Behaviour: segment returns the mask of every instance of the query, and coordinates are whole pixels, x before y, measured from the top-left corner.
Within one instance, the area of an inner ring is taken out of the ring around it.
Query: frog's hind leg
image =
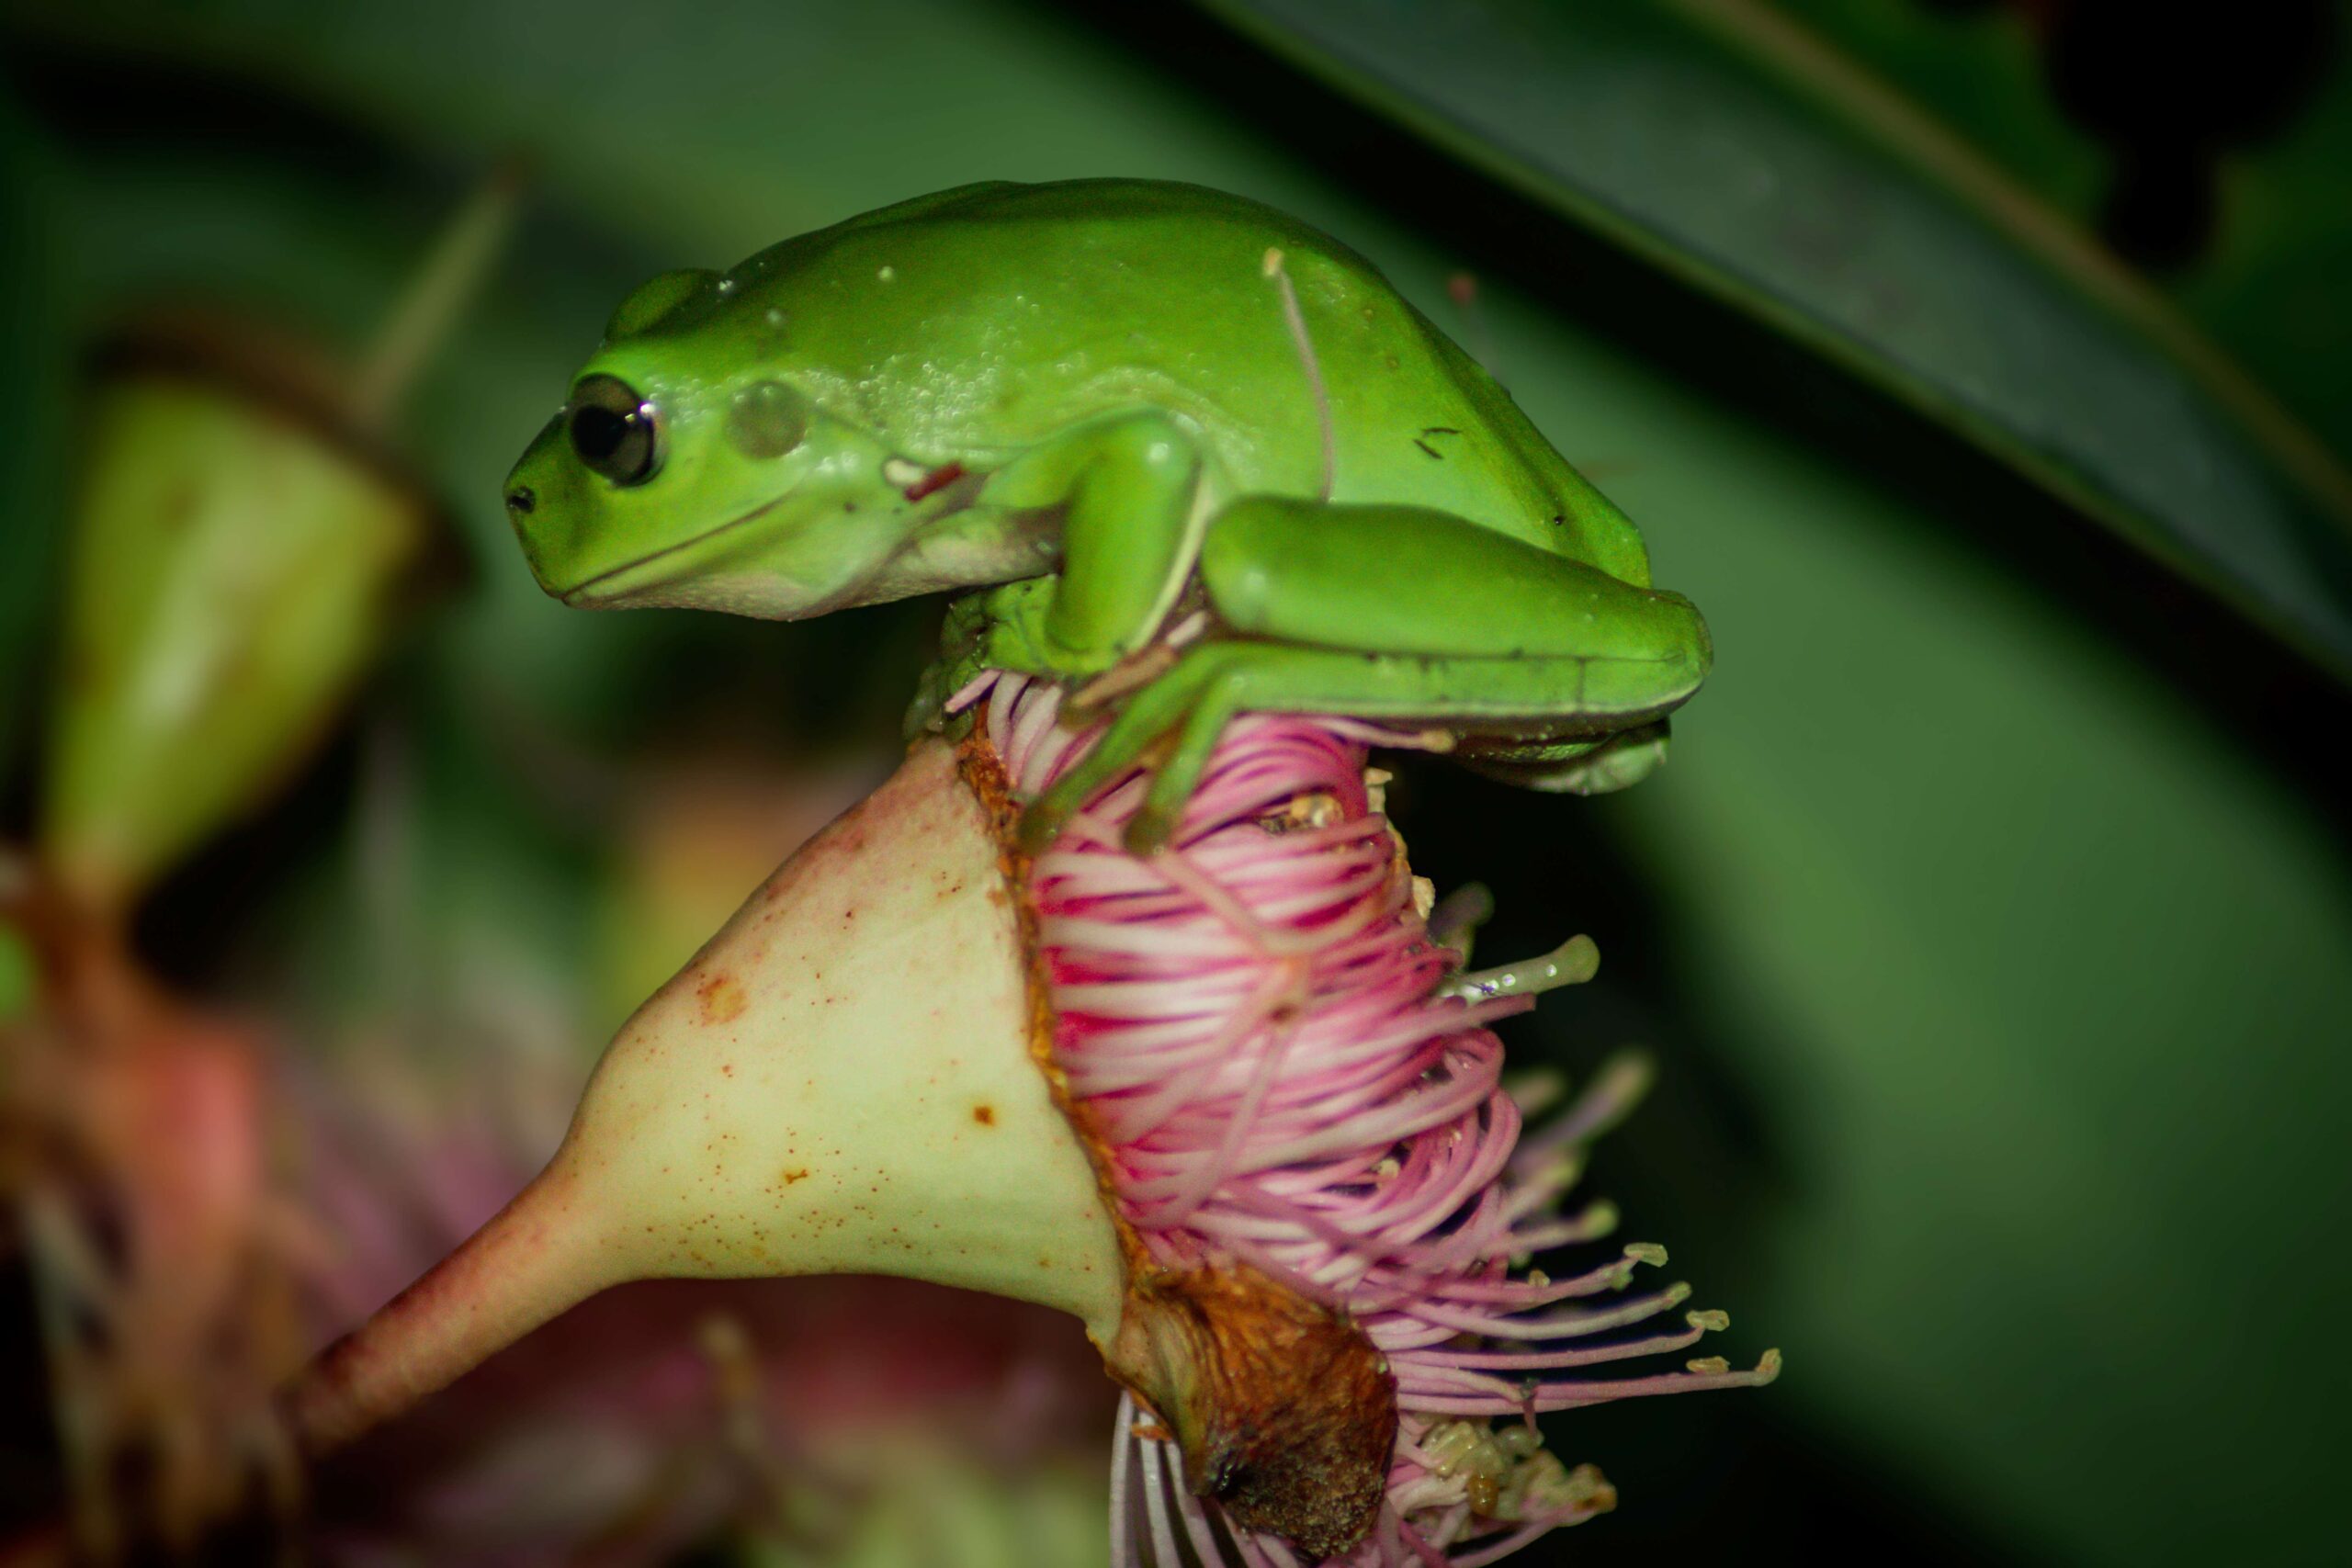
[[[1712,652],[1703,622],[1684,597],[1619,579],[1593,566],[1448,513],[1394,505],[1331,505],[1295,498],[1257,495],[1237,499],[1211,523],[1201,549],[1199,573],[1210,604],[1227,627],[1246,637],[1313,649],[1547,667],[1555,684],[1512,712],[1519,733],[1595,739],[1658,718],[1690,696],[1705,677]],[[1465,689],[1474,709],[1481,694]]]
[[[1201,573],[1212,604],[1229,627],[1258,637],[1387,655],[1420,655],[1443,671],[1422,682],[1429,713],[1460,732],[1463,760],[1483,772],[1532,788],[1589,795],[1625,787],[1655,770],[1666,752],[1665,716],[1702,682],[1712,657],[1706,627],[1688,601],[1446,513],[1396,506],[1331,506],[1279,496],[1240,498],[1213,523],[1203,549]]]

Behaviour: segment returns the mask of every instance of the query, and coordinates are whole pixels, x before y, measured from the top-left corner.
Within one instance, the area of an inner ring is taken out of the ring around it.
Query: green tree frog
[[[1354,252],[1264,205],[1179,183],[1101,179],[970,186],[907,201],[776,245],[724,274],[695,269],[659,275],[620,303],[596,352],[509,477],[504,502],[540,584],[571,605],[684,605],[786,620],[934,591],[960,592],[921,708],[936,724],[943,698],[984,667],[1070,682],[1074,709],[1116,712],[1090,757],[1025,809],[1023,838],[1039,848],[1102,782],[1147,759],[1154,773],[1128,846],[1150,853],[1170,836],[1226,722],[1242,711],[1326,712],[1424,728],[1472,766],[1540,788],[1591,793],[1634,783],[1662,758],[1666,716],[1696,690],[1711,661],[1705,626],[1686,598],[1651,588],[1645,547],[1632,523],[1555,451],[1498,385]]]

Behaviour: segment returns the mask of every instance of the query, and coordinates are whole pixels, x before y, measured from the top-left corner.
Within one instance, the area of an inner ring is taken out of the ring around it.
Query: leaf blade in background
[[[2352,301],[2337,283],[2352,267],[2352,204],[2347,204],[2344,149],[2352,143],[2352,72],[2345,69],[2352,13],[2336,0],[2309,0],[2244,14],[2192,7],[2142,17],[2122,8],[1928,6],[1913,0],[1775,0],[1777,4],[1924,108],[2038,197],[2085,226],[2115,221],[2109,208],[2156,175],[2171,210],[2141,217],[2140,242],[2172,246],[2150,278],[2202,331],[2284,401],[2341,457],[2352,457],[2352,404],[2341,367],[2352,355]]]
[[[1206,7],[1294,62],[1462,158],[1831,358],[2050,489],[2340,674],[2352,674],[2352,479],[2327,448],[2159,296],[2037,198],[1818,40],[1753,0],[1679,0],[1657,6],[1544,6],[1522,1],[1205,0]]]

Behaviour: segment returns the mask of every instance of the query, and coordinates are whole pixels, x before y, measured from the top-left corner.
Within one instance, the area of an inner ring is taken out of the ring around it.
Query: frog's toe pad
[[[1137,811],[1125,829],[1123,841],[1129,852],[1138,857],[1147,858],[1157,854],[1166,848],[1174,836],[1178,824],[1178,812],[1148,805]]]

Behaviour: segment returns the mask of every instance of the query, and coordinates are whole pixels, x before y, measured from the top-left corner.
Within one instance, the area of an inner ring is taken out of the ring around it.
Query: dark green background
[[[1565,1455],[1601,1462],[1626,1495],[1623,1511],[1528,1556],[1599,1563],[1840,1548],[1883,1561],[2324,1562],[2338,1552],[2350,1378],[2336,1347],[2352,1110],[2352,953],[2341,689],[2298,655],[2098,525],[2074,489],[1820,344],[1521,179],[1204,13],[1016,3],[300,5],[267,0],[151,6],[10,6],[0,107],[0,383],[14,389],[0,473],[0,751],[25,817],[82,338],[129,301],[187,289],[250,301],[356,343],[453,205],[498,157],[526,154],[535,177],[520,236],[489,295],[414,395],[402,432],[455,506],[477,566],[469,588],[415,630],[365,705],[418,745],[417,877],[426,989],[493,942],[580,984],[605,808],[553,784],[570,761],[625,759],[719,733],[786,752],[888,748],[936,608],[901,605],[797,628],[564,612],[537,593],[497,511],[497,481],[627,287],[661,267],[725,264],[775,239],[906,195],[972,180],[1123,174],[1192,179],[1268,199],[1341,235],[1448,325],[1445,277],[1476,272],[1498,370],[1539,424],[1643,524],[1661,577],[1708,613],[1719,660],[1660,780],[1604,802],[1530,798],[1445,771],[1409,771],[1396,807],[1425,874],[1487,881],[1502,904],[1485,951],[1509,956],[1589,930],[1604,953],[1603,978],[1514,1028],[1513,1045],[1581,1069],[1629,1039],[1657,1048],[1662,1089],[1601,1155],[1599,1180],[1735,1320],[1728,1354],[1781,1345],[1790,1370],[1770,1392],[1598,1410],[1553,1424]],[[2284,132],[2226,167],[2220,231],[2201,258],[2155,286],[2324,436],[2346,441],[2342,312],[2352,101],[2339,72]],[[148,918],[152,949],[184,979],[332,1012],[368,974],[344,889],[355,745],[346,734],[275,815],[182,873]],[[2048,105],[2013,16],[1826,0],[1793,6],[2077,218],[2095,209],[2104,155]],[[2096,392],[2058,388],[2052,419],[2098,422]],[[1905,253],[1904,287],[1935,291],[1939,252]],[[579,1001],[583,1043],[611,1023],[605,1003]],[[2162,455],[2103,448],[2126,478]],[[2340,582],[2302,580],[2321,616]]]

